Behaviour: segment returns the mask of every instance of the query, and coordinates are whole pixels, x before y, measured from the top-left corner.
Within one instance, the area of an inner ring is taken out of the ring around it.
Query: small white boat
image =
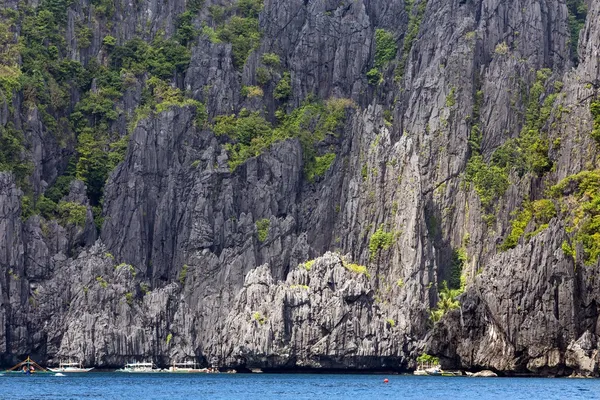
[[[440,365],[439,366],[438,360],[434,360],[437,362],[426,361],[426,362],[419,361],[417,368],[413,373],[414,375],[421,376],[437,376],[442,375],[443,372]]]
[[[124,366],[124,368],[118,370],[115,372],[138,373],[149,373],[162,372],[162,370],[158,369],[153,362],[148,363],[142,362],[137,362],[133,363],[129,363]]]
[[[214,368],[198,368],[196,361],[187,361],[185,362],[177,363],[173,363],[172,365],[168,370],[168,372],[175,373],[214,373],[219,371]]]
[[[83,373],[91,371],[94,367],[86,368],[83,367],[82,363],[72,362],[60,362],[58,368],[48,368],[51,372],[60,373]]]

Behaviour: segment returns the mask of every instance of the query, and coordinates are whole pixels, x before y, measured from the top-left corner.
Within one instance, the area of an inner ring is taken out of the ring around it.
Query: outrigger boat
[[[162,372],[162,370],[158,369],[152,362],[146,363],[134,362],[136,363],[130,363],[126,364],[124,368],[118,370],[115,372],[138,373],[151,373]]]
[[[42,367],[34,361],[28,356],[26,360],[20,362],[11,368],[4,372],[11,373],[22,373],[28,375],[35,373],[46,373],[51,372],[46,369]]]
[[[60,362],[59,367],[57,368],[47,368],[51,371],[57,373],[83,373],[91,371],[93,367],[88,368],[84,368],[81,362],[77,363],[78,362]]]
[[[209,368],[198,368],[196,361],[187,361],[185,362],[177,363],[173,363],[171,367],[168,370],[168,372],[175,373],[219,373],[218,369],[213,367]]]

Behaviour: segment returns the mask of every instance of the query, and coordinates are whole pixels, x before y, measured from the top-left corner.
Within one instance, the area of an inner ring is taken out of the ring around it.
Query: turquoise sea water
[[[67,375],[63,377],[41,374],[36,376],[6,375],[0,377],[0,399],[267,399],[352,399],[426,399],[445,400],[468,399],[600,399],[600,379],[506,378],[428,377],[389,375],[340,375],[326,374],[318,375],[296,374],[157,374],[93,373]],[[390,379],[387,384],[382,381],[386,378]]]

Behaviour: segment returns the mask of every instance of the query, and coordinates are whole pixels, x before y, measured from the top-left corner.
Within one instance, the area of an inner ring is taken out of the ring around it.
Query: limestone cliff
[[[27,79],[19,86],[2,85],[0,115],[4,135],[21,133],[22,157],[31,166],[24,179],[0,157],[0,232],[0,362],[9,364],[27,353],[46,363],[73,356],[88,364],[107,368],[150,357],[163,366],[188,357],[225,367],[364,369],[410,370],[422,352],[438,355],[446,366],[513,372],[598,375],[598,259],[587,237],[594,239],[594,195],[599,190],[593,175],[585,192],[582,177],[554,187],[580,172],[598,169],[596,132],[600,125],[594,106],[600,95],[600,1],[524,0],[305,1],[301,0],[135,2],[78,0],[61,8],[61,0],[28,4],[4,1],[3,23],[8,27],[7,43],[29,40],[28,17],[51,9],[62,26],[43,41],[49,54],[53,43],[69,79],[50,69],[44,87],[63,102],[43,103],[26,51],[15,64]],[[224,115],[261,122],[261,132],[275,139],[240,161],[236,156],[265,137],[237,138],[245,126],[226,131]],[[227,33],[236,17],[257,28],[248,50]],[[441,309],[445,281],[460,292],[457,306]],[[56,212],[40,206],[60,186]],[[140,70],[142,43],[149,43],[152,60]],[[190,56],[185,63],[166,51],[171,46]],[[100,178],[87,172],[86,167],[104,171]],[[85,147],[105,139],[104,147]],[[107,157],[96,163],[94,156],[105,152]],[[165,72],[155,60],[173,67]],[[121,143],[124,154],[113,157]]]

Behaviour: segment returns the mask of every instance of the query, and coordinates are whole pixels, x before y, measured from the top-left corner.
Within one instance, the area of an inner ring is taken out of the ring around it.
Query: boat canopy
[[[28,368],[29,370],[32,366],[35,370],[40,371],[46,371],[48,370],[44,368],[34,361],[28,356],[26,360],[20,362],[11,368],[6,371],[14,371],[23,367],[24,366]]]

